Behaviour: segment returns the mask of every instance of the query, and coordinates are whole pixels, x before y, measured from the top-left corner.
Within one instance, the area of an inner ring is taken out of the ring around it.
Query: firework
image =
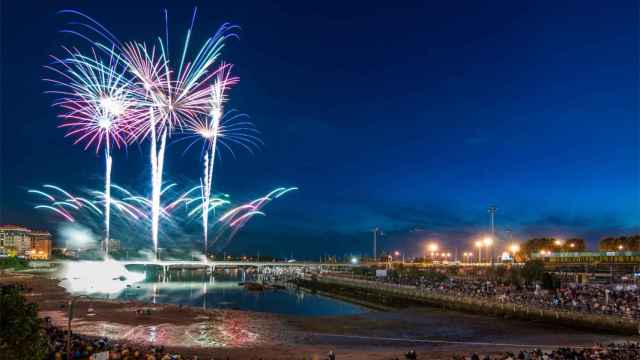
[[[192,121],[198,116],[206,115],[209,107],[209,91],[208,82],[215,78],[218,72],[211,69],[219,56],[226,38],[234,35],[230,33],[232,26],[225,24],[212,36],[208,38],[192,60],[185,63],[189,47],[189,42],[196,16],[196,10],[194,9],[193,17],[184,42],[178,68],[171,70],[169,66],[168,29],[164,40],[158,39],[158,48],[141,43],[126,43],[122,49],[122,56],[130,71],[136,78],[143,91],[145,99],[150,103],[148,110],[148,119],[134,124],[135,131],[131,139],[135,140],[150,139],[152,191],[151,199],[152,239],[157,256],[159,223],[161,207],[161,193],[166,143],[167,139],[176,128],[182,129],[186,122]],[[165,21],[167,16],[165,11]]]
[[[181,139],[192,140],[185,151],[198,142],[202,140],[203,166],[203,175],[201,179],[201,195],[203,239],[205,257],[208,250],[208,229],[210,206],[225,204],[218,201],[212,201],[211,194],[213,187],[213,172],[216,158],[219,153],[217,149],[219,145],[229,151],[235,157],[231,145],[240,145],[252,153],[254,148],[259,147],[260,141],[256,135],[257,131],[251,122],[245,120],[246,115],[231,111],[225,114],[224,109],[224,104],[227,100],[227,89],[238,82],[238,78],[231,76],[231,65],[222,63],[216,71],[216,78],[210,89],[209,114],[205,116],[199,116],[186,122],[187,135]]]
[[[231,67],[224,64],[218,68],[216,81],[211,87],[211,91],[210,112],[209,116],[204,117],[205,121],[201,122],[199,121],[193,122],[193,132],[204,139],[206,146],[203,162],[204,166],[203,176],[201,178],[201,194],[204,255],[206,261],[208,249],[208,223],[209,215],[210,197],[212,186],[213,172],[217,147],[216,145],[219,133],[220,121],[223,111],[223,104],[226,100],[226,95],[225,90],[231,85],[235,83],[237,79],[230,76],[230,71]]]
[[[60,215],[68,221],[71,222],[75,222],[75,219],[67,212],[62,209],[47,205],[38,205],[33,208],[38,209],[48,209]]]
[[[129,199],[135,198],[130,192],[115,184],[110,186],[121,191],[124,191],[132,197],[122,199],[109,195],[111,193],[95,190],[88,192],[93,196],[93,200],[80,196],[74,195],[60,187],[53,185],[47,184],[43,186],[43,190],[29,189],[28,192],[37,195],[41,199],[46,199],[47,203],[40,203],[33,207],[36,209],[47,209],[63,217],[66,221],[75,222],[76,218],[72,214],[80,214],[87,210],[92,214],[102,216],[103,212],[97,205],[104,205],[108,200],[114,209],[118,210],[117,215],[121,215],[126,219],[139,220],[144,219],[148,219],[148,215],[143,208]],[[53,192],[46,192],[49,188]]]
[[[63,60],[52,55],[53,63],[45,67],[57,75],[58,79],[48,78],[44,80],[54,85],[54,89],[47,92],[61,97],[53,104],[61,110],[59,116],[62,120],[60,127],[67,130],[66,136],[76,137],[74,144],[84,143],[84,150],[94,146],[97,153],[104,147],[105,165],[105,188],[104,217],[105,237],[104,241],[105,259],[109,254],[110,224],[110,211],[111,207],[110,196],[112,160],[111,149],[114,145],[119,148],[126,145],[126,137],[129,131],[128,122],[133,119],[139,102],[132,90],[133,84],[125,74],[126,69],[116,57],[110,56],[107,61],[98,57],[94,50],[91,56],[86,56],[75,50],[73,51],[65,48],[67,55]]]
[[[150,139],[151,178],[152,192],[151,196],[152,240],[157,257],[159,222],[161,207],[160,203],[166,141],[174,129],[182,129],[185,121],[208,113],[209,91],[208,83],[217,75],[211,68],[219,56],[227,38],[235,36],[233,31],[236,27],[226,23],[222,25],[214,35],[209,37],[191,61],[186,61],[189,50],[189,44],[196,17],[195,7],[186,36],[177,68],[170,69],[170,55],[168,26],[166,26],[165,39],[158,37],[157,46],[150,46],[143,42],[133,42],[123,43],[105,27],[87,15],[74,10],[66,10],[61,13],[80,17],[81,21],[70,22],[72,28],[64,31],[80,36],[104,51],[125,63],[129,73],[135,78],[138,92],[148,104],[146,108],[146,119],[140,118],[135,121],[129,141],[140,141],[146,138]],[[165,23],[168,24],[168,15],[165,9]],[[91,39],[97,35],[99,40]]]
[[[76,142],[86,142],[85,149],[95,145],[96,151],[105,148],[105,190],[92,192],[97,201],[90,201],[70,196],[62,200],[45,196],[46,192],[34,193],[52,203],[40,205],[50,207],[65,215],[88,207],[95,213],[96,204],[104,204],[106,239],[109,239],[109,217],[111,208],[134,220],[150,219],[151,235],[156,260],[158,260],[158,236],[161,218],[166,219],[183,203],[190,217],[201,211],[205,256],[208,248],[208,228],[210,212],[231,202],[227,199],[213,197],[213,171],[216,157],[221,153],[218,146],[235,156],[232,147],[239,146],[251,152],[261,144],[256,131],[246,115],[224,109],[228,88],[239,80],[231,75],[231,65],[223,63],[215,66],[228,38],[235,37],[235,26],[225,23],[191,56],[190,41],[196,18],[195,8],[178,57],[174,59],[169,47],[169,33],[167,24],[164,38],[159,37],[153,42],[122,42],[105,27],[88,16],[74,10],[67,10],[60,12],[76,17],[65,32],[74,34],[86,40],[110,60],[105,63],[92,51],[93,56],[85,57],[75,51],[68,51],[68,59],[56,61],[52,70],[63,77],[62,81],[49,80],[67,90],[58,93],[63,97],[56,105],[63,109],[64,126],[69,128],[68,136],[77,136]],[[183,139],[192,140],[186,150],[196,143],[202,142],[203,174],[199,184],[164,206],[161,201],[163,194],[175,184],[163,188],[164,159],[167,142],[175,133],[185,133]],[[119,146],[150,140],[151,193],[148,199],[110,183],[112,161],[110,153],[112,145]],[[261,209],[266,203],[298,188],[278,188],[265,196],[225,213],[216,224],[232,229],[231,237],[255,215],[264,215]],[[112,188],[123,194],[119,200],[111,197]],[[168,15],[165,9],[165,23],[168,24]],[[199,204],[196,208],[190,209],[191,204]]]
[[[104,217],[101,209],[106,201],[106,192],[98,190],[86,190],[80,195],[53,184],[46,184],[37,189],[27,189],[28,193],[32,194],[36,202],[33,208],[44,211],[48,211],[68,222],[78,222],[90,221]],[[277,199],[290,192],[299,189],[296,187],[279,187],[263,196],[243,204],[233,205],[228,194],[220,193],[212,194],[209,199],[208,211],[210,215],[218,209],[227,208],[214,222],[215,235],[212,242],[220,245],[220,240],[231,241],[237,232],[256,215],[265,216],[264,207],[273,200]],[[131,226],[148,226],[151,219],[150,215],[152,206],[151,200],[132,191],[115,184],[111,184],[110,200],[113,220],[118,220],[120,224]],[[183,193],[176,191],[178,184],[172,183],[161,190],[169,200],[168,205],[160,209],[159,213],[162,219],[176,225],[186,225],[191,217],[201,216],[202,206],[201,185],[193,186]],[[184,209],[182,214],[180,209]]]
[[[215,240],[217,242],[223,239],[227,242],[231,241],[237,232],[244,227],[247,222],[256,215],[266,216],[266,215],[262,210],[265,205],[274,199],[279,198],[285,194],[298,189],[297,187],[288,187],[290,188],[280,187],[273,190],[266,195],[244,204],[231,209],[226,212],[218,219],[218,223],[222,225],[219,230]]]

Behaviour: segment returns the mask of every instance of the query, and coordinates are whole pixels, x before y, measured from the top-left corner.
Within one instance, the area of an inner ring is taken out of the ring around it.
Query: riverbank
[[[451,359],[454,354],[497,354],[502,352],[536,348],[551,349],[561,346],[591,346],[595,343],[607,343],[634,339],[566,329],[561,331],[563,336],[558,337],[558,328],[518,321],[497,321],[490,317],[466,314],[439,309],[427,308],[386,311],[371,311],[360,315],[311,317],[280,315],[267,313],[154,304],[132,301],[103,300],[80,298],[76,304],[72,325],[73,331],[87,336],[108,337],[121,344],[128,344],[137,346],[162,345],[174,352],[189,356],[197,355],[202,359],[220,358],[241,359],[323,359],[330,350],[335,351],[339,359],[379,359],[402,358],[406,350],[415,349],[421,359]],[[72,297],[53,280],[32,275],[14,275],[0,278],[0,283],[20,283],[31,289],[26,295],[29,300],[38,304],[41,316],[49,316],[57,327],[66,327],[67,315],[67,301]],[[138,309],[149,309],[149,315],[137,314]]]
[[[389,306],[372,301],[369,301],[344,294],[339,294],[335,292],[328,291],[324,291],[320,289],[314,288],[316,289],[301,287],[299,288],[303,290],[315,294],[338,300],[357,305],[367,309],[379,311],[390,311],[397,310],[398,307]]]
[[[381,304],[382,306],[393,307],[427,306],[512,319],[535,321],[566,327],[627,335],[637,335],[640,327],[637,321],[619,317],[580,313],[579,312],[543,309],[509,303],[503,303],[462,296],[452,296],[425,291],[409,286],[398,285],[334,276],[322,276],[312,279],[299,279],[295,282],[304,288],[311,289],[338,296],[343,299],[351,298],[355,300]]]

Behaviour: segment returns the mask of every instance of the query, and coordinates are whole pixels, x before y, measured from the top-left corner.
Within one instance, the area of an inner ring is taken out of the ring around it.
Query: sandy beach
[[[472,352],[497,353],[506,350],[530,349],[536,347],[551,348],[559,346],[591,346],[595,343],[630,340],[624,337],[555,327],[536,323],[502,319],[427,308],[367,312],[359,315],[324,317],[295,316],[222,309],[205,309],[164,304],[152,304],[130,301],[104,300],[77,298],[72,325],[73,331],[85,335],[110,338],[119,342],[140,346],[161,345],[186,355],[198,355],[202,358],[263,359],[324,359],[329,350],[335,351],[339,359],[383,359],[402,358],[404,352],[414,348],[421,359],[450,359],[453,354],[468,354]],[[28,300],[38,304],[41,316],[48,316],[57,326],[67,326],[67,305],[70,295],[53,280],[33,275],[8,275],[0,278],[0,283],[19,283],[30,289],[27,294]],[[148,314],[137,314],[140,309],[148,310]]]

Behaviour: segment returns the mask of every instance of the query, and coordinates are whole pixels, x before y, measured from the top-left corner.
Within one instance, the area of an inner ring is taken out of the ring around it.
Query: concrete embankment
[[[332,276],[321,276],[313,279],[300,279],[296,281],[299,286],[325,293],[338,295],[342,299],[353,299],[370,303],[376,303],[386,307],[428,306],[485,315],[526,320],[538,321],[570,327],[602,331],[627,335],[637,335],[639,330],[639,322],[631,319],[613,316],[589,314],[581,312],[545,309],[510,303],[502,303],[495,301],[488,301],[471,297],[440,294],[410,286],[391,284]]]

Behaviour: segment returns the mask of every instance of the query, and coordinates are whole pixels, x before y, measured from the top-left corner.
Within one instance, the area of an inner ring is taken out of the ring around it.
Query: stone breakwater
[[[383,283],[373,281],[326,275],[312,278],[299,279],[296,281],[299,286],[329,294],[335,294],[344,299],[351,298],[356,300],[380,304],[387,307],[400,307],[421,305],[485,315],[534,321],[539,321],[574,328],[586,329],[628,335],[635,335],[639,334],[640,324],[635,320],[619,317],[564,310],[546,309],[536,307],[486,299],[481,299],[465,296],[442,294],[417,288],[412,286]]]

